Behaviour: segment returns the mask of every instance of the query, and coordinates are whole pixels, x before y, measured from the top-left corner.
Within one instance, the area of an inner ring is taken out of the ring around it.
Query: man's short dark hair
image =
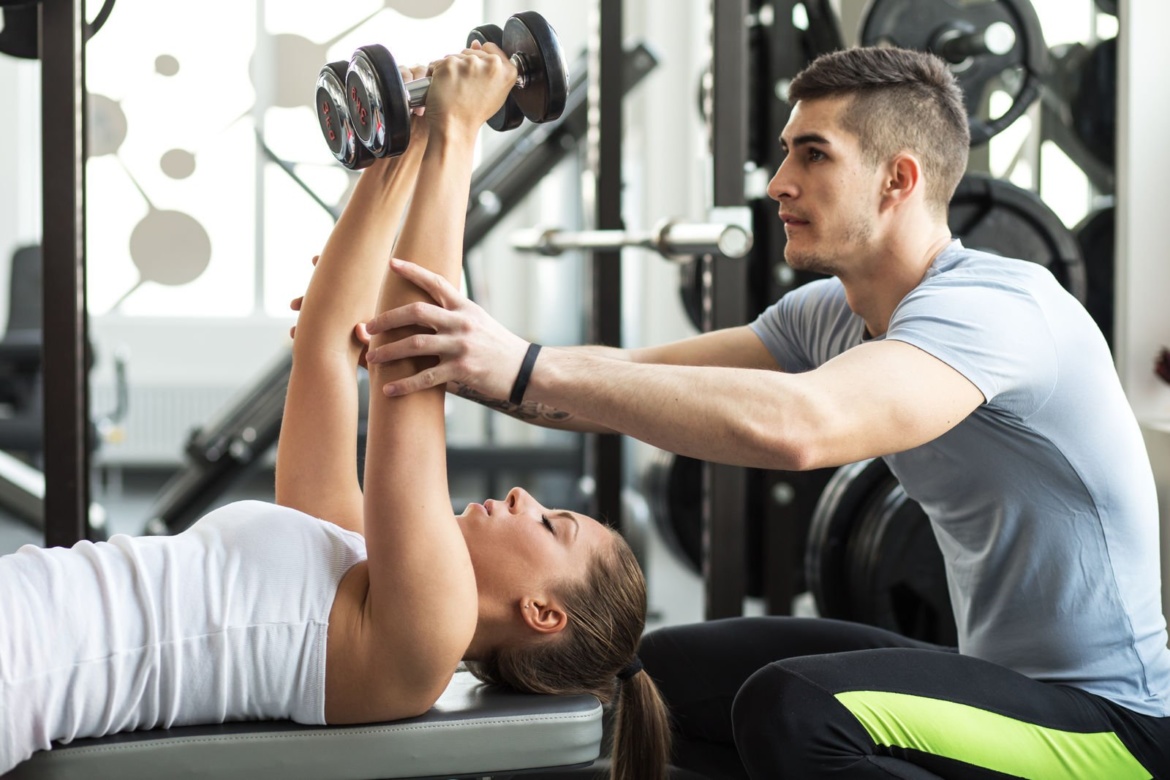
[[[881,164],[905,149],[919,156],[926,178],[926,202],[944,213],[966,168],[971,136],[962,93],[952,72],[941,58],[925,52],[879,47],[863,47],[834,52],[820,56],[793,79],[788,94],[789,103],[842,96],[854,98],[842,116],[842,127],[858,137],[864,158],[873,165]]]

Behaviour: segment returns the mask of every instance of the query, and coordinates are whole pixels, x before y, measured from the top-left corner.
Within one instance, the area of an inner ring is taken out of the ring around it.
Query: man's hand
[[[355,326],[353,334],[355,339],[361,347],[361,349],[358,360],[358,365],[364,368],[368,367],[366,360],[366,356],[369,344],[370,337],[366,330],[365,323],[359,323]],[[303,295],[293,299],[290,303],[290,309],[295,312],[299,312],[303,306],[304,298]],[[294,324],[290,329],[290,338],[295,338],[297,326]],[[320,255],[316,255],[312,258],[312,262],[315,268],[320,258]]]
[[[385,384],[382,391],[388,396],[403,395],[453,382],[492,398],[507,399],[528,346],[526,342],[506,329],[439,275],[408,262],[395,259],[390,262],[390,269],[426,292],[436,303],[413,303],[381,313],[365,325],[369,336],[408,326],[419,326],[433,332],[413,335],[370,349],[365,357],[370,365],[407,358],[436,357],[439,364],[417,374]]]

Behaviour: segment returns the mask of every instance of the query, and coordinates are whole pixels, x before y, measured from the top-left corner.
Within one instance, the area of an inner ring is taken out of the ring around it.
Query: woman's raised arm
[[[453,512],[447,481],[443,389],[393,399],[378,392],[371,393],[364,488],[365,530],[369,560],[369,589],[364,622],[369,632],[366,646],[395,659],[398,691],[409,691],[427,706],[443,691],[473,636],[478,618],[478,596],[470,557]],[[478,128],[500,107],[517,76],[515,68],[495,46],[446,58],[433,65],[426,109],[429,137],[414,196],[395,254],[424,266],[457,283],[461,271],[464,222]],[[426,299],[425,293],[393,273],[387,273],[378,304],[379,310]],[[379,388],[393,377],[418,371],[417,361],[402,361],[372,368],[371,387]],[[375,343],[411,336],[409,331],[378,334]]]
[[[373,314],[379,288],[403,213],[412,193],[428,140],[425,117],[413,117],[411,145],[401,157],[378,160],[361,174],[356,188],[321,253],[301,306],[293,348],[293,367],[284,411],[276,464],[276,502],[335,523],[352,531],[363,532],[362,496],[357,477],[357,435],[358,401],[356,373],[361,346],[354,334],[355,326]],[[415,68],[403,78],[420,78],[424,68]]]

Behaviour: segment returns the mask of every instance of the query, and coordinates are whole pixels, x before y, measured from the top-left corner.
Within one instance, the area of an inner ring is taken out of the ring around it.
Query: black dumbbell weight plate
[[[346,106],[345,87],[347,62],[335,62],[325,65],[318,78],[316,92],[316,109],[322,133],[333,156],[348,169],[361,169],[371,164],[374,158],[366,147],[357,142]]]
[[[398,67],[391,53],[383,45],[373,44],[358,48],[351,59],[345,81],[348,113],[358,140],[376,157],[398,156],[404,152],[409,142],[411,112],[407,92]]]
[[[530,11],[515,14],[506,21],[503,32],[504,49],[509,55],[520,54],[526,62],[525,75],[527,84],[521,89],[515,89],[511,94],[525,117],[534,122],[547,122],[559,118],[565,107],[568,91],[568,76],[562,50],[555,31],[540,14]]]
[[[862,46],[887,45],[933,52],[943,57],[944,42],[952,36],[984,30],[996,23],[1008,24],[1015,33],[1015,44],[1004,54],[985,53],[950,63],[962,88],[969,116],[972,145],[980,145],[1012,124],[1038,96],[1041,78],[1047,69],[1047,50],[1036,11],[1027,0],[871,0],[863,11],[860,35]],[[990,93],[1000,88],[1012,96],[1012,103],[1006,111],[995,116],[984,116]]]
[[[1048,268],[1062,286],[1083,303],[1087,298],[1086,274],[1082,254],[1075,237],[1054,212],[1035,194],[1010,183],[982,174],[967,174],[961,181],[950,204],[948,220],[952,234],[961,239],[965,247],[1038,263]]]
[[[957,632],[946,577],[945,563],[929,520],[919,504],[908,497],[901,485],[894,483],[879,498],[875,498],[858,525],[856,543],[851,545],[849,559],[853,576],[852,589],[856,620],[893,631],[908,637],[947,646],[957,645]]]
[[[487,124],[494,130],[503,131],[514,129],[522,123],[524,116],[514,98],[509,94],[500,110],[488,120]],[[498,25],[486,24],[473,29],[468,37],[467,43],[469,47],[474,40],[483,43],[492,43],[503,49],[503,31]]]
[[[852,619],[852,614],[846,549],[861,511],[875,491],[895,480],[883,460],[874,458],[846,465],[838,469],[825,487],[813,513],[808,534],[805,561],[806,580],[821,617]]]

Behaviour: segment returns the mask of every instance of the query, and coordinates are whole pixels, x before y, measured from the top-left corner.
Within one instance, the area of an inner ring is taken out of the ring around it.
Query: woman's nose
[[[515,512],[523,508],[523,506],[530,497],[521,487],[513,487],[506,496],[506,501],[509,511]]]

